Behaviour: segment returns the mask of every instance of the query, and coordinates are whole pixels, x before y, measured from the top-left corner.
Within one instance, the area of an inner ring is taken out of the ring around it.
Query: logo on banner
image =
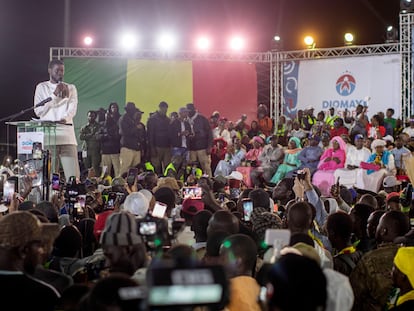
[[[345,73],[339,77],[336,83],[336,90],[339,95],[344,96],[348,96],[353,93],[356,87],[356,82],[354,77],[349,73]]]

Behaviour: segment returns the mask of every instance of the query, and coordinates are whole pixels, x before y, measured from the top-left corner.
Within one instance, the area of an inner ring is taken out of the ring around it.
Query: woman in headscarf
[[[263,138],[259,136],[254,136],[251,142],[253,146],[253,148],[248,151],[245,156],[245,159],[251,163],[253,167],[254,166],[259,166],[260,164],[258,161],[259,155],[262,153],[263,149],[264,142]]]
[[[313,177],[313,184],[317,186],[320,190],[323,196],[329,196],[331,187],[335,182],[334,173],[336,169],[344,167],[346,158],[346,144],[341,137],[336,136],[331,139],[330,144],[330,148],[324,151],[320,159],[317,170]]]
[[[371,148],[373,152],[368,159],[367,162],[376,165],[376,167],[371,167],[374,169],[363,170],[358,174],[357,181],[357,187],[377,193],[381,187],[384,177],[388,175],[394,175],[395,177],[396,171],[394,157],[390,151],[385,150],[386,142],[380,139],[375,139],[372,143]]]
[[[285,177],[287,173],[298,168],[301,162],[298,158],[299,154],[302,149],[300,139],[296,137],[291,137],[288,143],[288,147],[285,151],[285,155],[283,163],[279,165],[278,169],[272,178],[270,182],[276,184]]]

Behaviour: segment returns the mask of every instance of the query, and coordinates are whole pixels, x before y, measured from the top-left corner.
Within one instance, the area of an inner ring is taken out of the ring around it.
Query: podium
[[[17,158],[19,161],[19,174],[18,172],[19,182],[18,189],[24,191],[25,184],[23,180],[26,175],[32,177],[32,190],[29,196],[30,201],[38,202],[44,200],[49,200],[49,191],[51,180],[51,174],[56,169],[55,164],[58,156],[56,153],[56,123],[49,121],[39,121],[34,120],[30,121],[20,121],[6,122],[7,125],[17,126]],[[33,152],[33,143],[41,143],[41,149],[37,152]]]

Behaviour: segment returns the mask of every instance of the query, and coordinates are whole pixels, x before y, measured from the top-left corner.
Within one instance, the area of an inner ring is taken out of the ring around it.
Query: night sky
[[[221,50],[227,37],[234,33],[245,35],[249,43],[249,51],[258,52],[270,50],[270,39],[277,33],[282,37],[285,50],[302,49],[304,34],[311,34],[315,37],[317,47],[343,46],[343,33],[352,31],[356,37],[355,44],[371,44],[385,42],[385,26],[392,25],[398,28],[399,0],[205,0],[71,0],[70,46],[80,47],[84,34],[92,34],[95,39],[94,47],[116,47],[117,38],[123,29],[133,29],[142,35],[143,49],[152,49],[152,39],[163,29],[170,29],[181,35],[181,49],[188,49],[192,38],[201,32],[207,32],[215,38],[216,49]],[[32,105],[35,85],[40,81],[48,79],[47,64],[49,57],[49,46],[63,46],[63,32],[64,0],[0,0],[0,97],[1,101],[0,118],[19,111]],[[5,131],[1,128],[0,144],[4,142]]]

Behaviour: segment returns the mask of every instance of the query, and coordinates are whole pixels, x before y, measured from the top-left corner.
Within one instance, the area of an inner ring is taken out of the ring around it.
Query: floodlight
[[[136,36],[132,33],[126,33],[122,35],[121,41],[121,45],[123,48],[128,50],[133,49],[136,45],[137,44],[137,40]]]
[[[83,40],[83,43],[87,46],[91,46],[93,42],[93,38],[90,36],[85,36]]]
[[[309,49],[315,48],[315,42],[313,37],[308,35],[304,38],[304,42]]]
[[[414,1],[410,0],[401,0],[400,3],[400,9],[401,13],[413,13],[414,11]]]
[[[245,46],[245,42],[243,38],[242,37],[236,36],[237,37],[233,37],[230,41],[230,48],[237,51],[242,50]]]
[[[275,35],[273,38],[274,41],[276,42],[280,42],[281,41],[281,37],[279,35]]]
[[[351,33],[345,33],[344,37],[345,43],[345,45],[352,45],[354,40],[354,35]]]
[[[209,39],[210,38],[205,37],[199,37],[196,42],[197,48],[202,50],[206,50],[211,47],[211,43]]]
[[[164,50],[169,50],[173,49],[176,45],[176,39],[173,35],[168,33],[161,34],[158,40],[158,47]]]
[[[386,29],[386,38],[385,42],[388,43],[393,43],[398,42],[398,32],[396,28],[391,25],[389,25]]]

